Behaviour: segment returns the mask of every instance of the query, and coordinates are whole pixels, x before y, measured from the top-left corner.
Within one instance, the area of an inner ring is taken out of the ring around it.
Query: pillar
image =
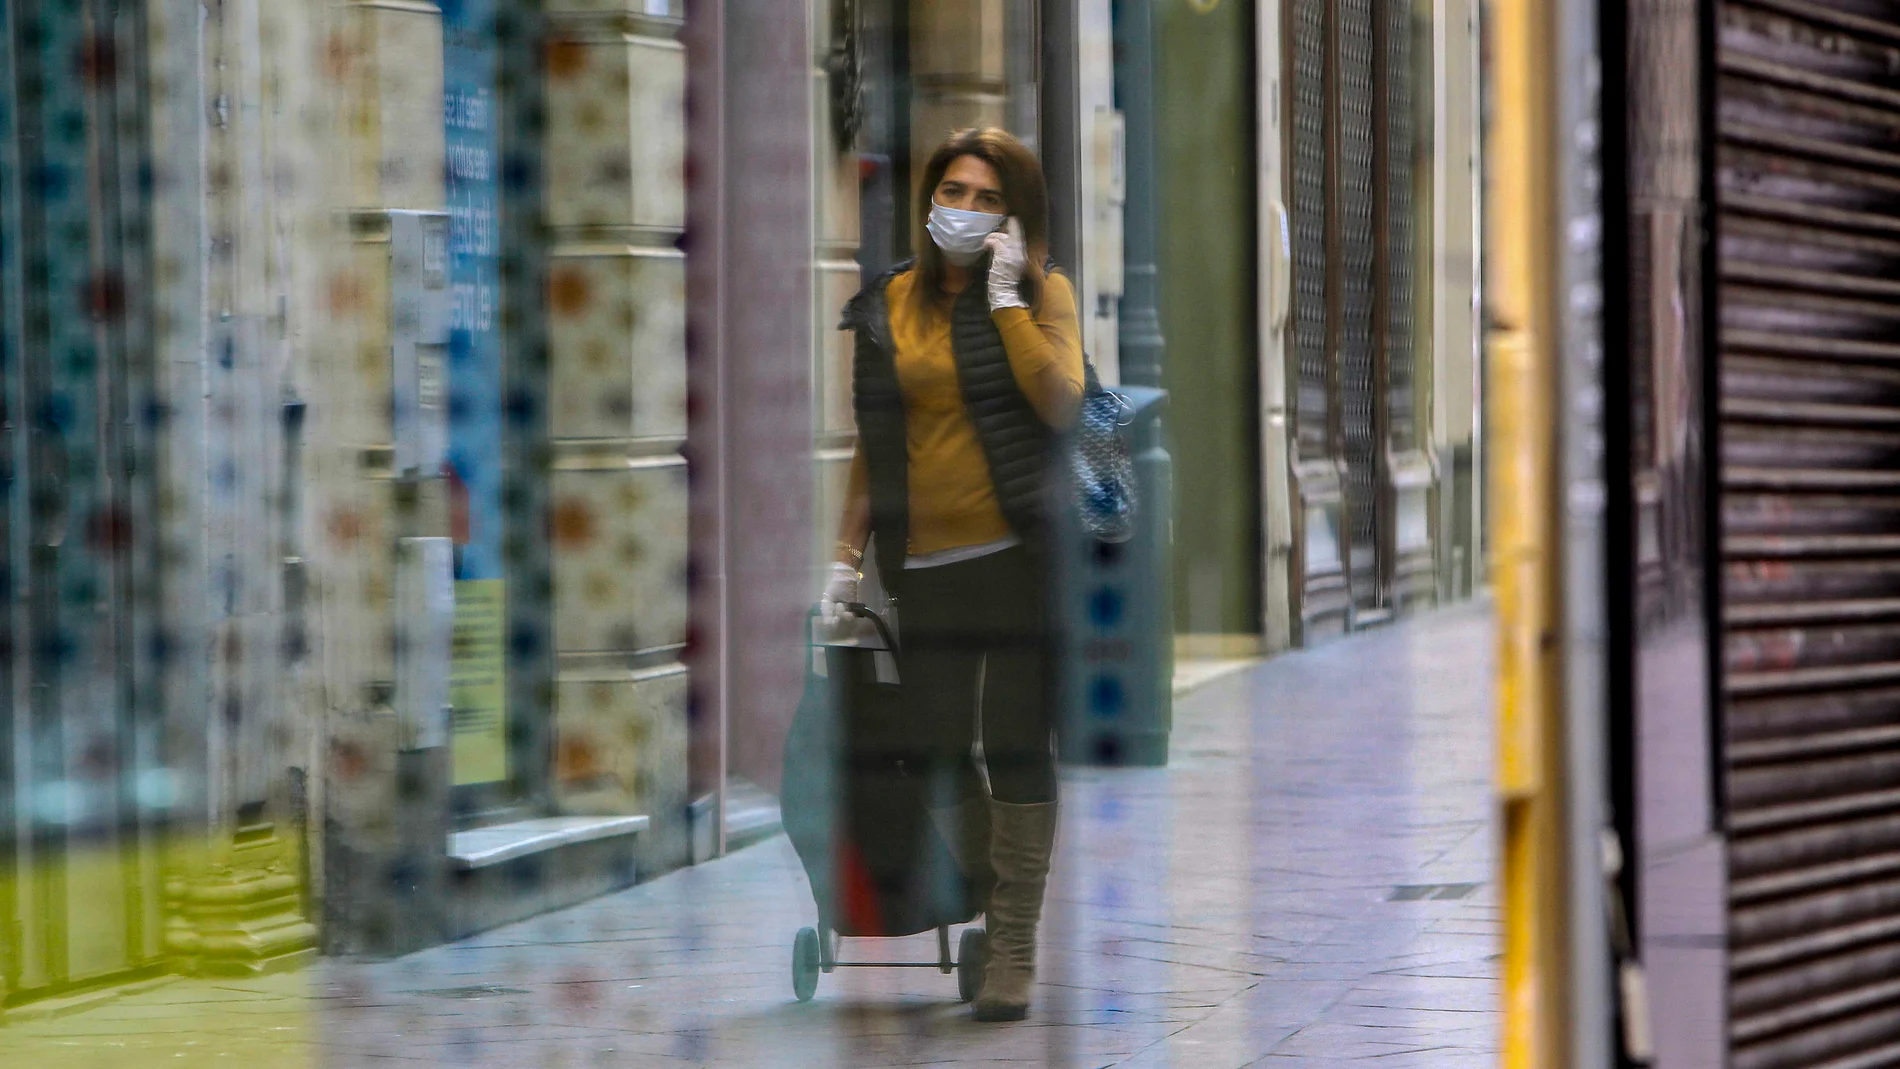
[[[1154,18],[1151,0],[1118,0],[1113,10],[1116,106],[1122,112],[1124,155],[1122,295],[1119,304],[1118,354],[1122,384],[1162,388],[1165,346],[1159,311],[1157,216],[1159,208],[1154,107]],[[1146,706],[1144,719],[1165,728],[1171,725],[1173,660],[1172,628],[1165,623],[1173,603],[1172,544],[1173,475],[1162,416],[1150,421],[1134,445],[1137,477],[1146,497],[1135,542],[1140,546],[1134,562],[1138,579],[1131,612],[1156,614],[1157,648],[1143,651],[1132,693],[1134,701]],[[1165,749],[1154,756],[1165,762]]]
[[[1009,0],[910,0],[910,68],[912,80],[911,153],[913,182],[919,178],[932,150],[954,131],[976,125],[1010,126],[1007,38]]]
[[[680,39],[687,14],[683,0],[556,0],[550,4],[546,78],[545,209],[550,241],[547,296],[549,481],[555,663],[552,796],[561,812],[651,817],[636,851],[642,875],[686,863],[688,471],[686,389],[685,117],[686,49]]]
[[[432,4],[363,2],[340,5],[322,25],[322,45],[312,42],[329,108],[309,111],[310,122],[294,133],[313,149],[303,171],[321,184],[329,252],[304,308],[311,322],[301,378],[309,413],[304,466],[304,536],[310,546],[311,625],[321,669],[323,885],[326,949],[335,952],[399,953],[435,943],[446,936],[446,848],[450,816],[448,747],[400,715],[398,646],[410,638],[398,609],[402,570],[418,558],[401,556],[404,538],[449,536],[448,486],[438,470],[398,470],[395,415],[395,347],[416,328],[406,300],[399,300],[398,231],[429,219],[439,250],[446,254],[442,13]],[[435,382],[444,370],[436,352]]]
[[[162,139],[153,149],[164,178],[154,186],[161,218],[159,292],[167,311],[159,336],[166,366],[167,445],[182,462],[160,475],[175,509],[166,518],[165,584],[179,593],[167,606],[166,622],[180,647],[170,698],[174,770],[182,780],[202,770],[202,781],[184,790],[206,822],[207,836],[177,835],[166,873],[164,943],[176,966],[189,971],[244,974],[289,967],[307,960],[315,951],[309,789],[320,778],[322,702],[304,629],[301,435],[305,377],[329,235],[329,177],[314,165],[326,145],[321,77],[314,67],[327,15],[243,0],[207,10],[155,7],[151,50],[164,77],[153,87]],[[340,20],[359,30],[361,10],[346,9]]]

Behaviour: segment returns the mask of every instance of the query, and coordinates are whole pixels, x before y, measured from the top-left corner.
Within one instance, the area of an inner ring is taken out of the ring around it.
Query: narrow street
[[[0,1031],[0,1063],[38,1068],[130,1065],[638,1067],[1050,1066],[1129,1069],[1329,1066],[1370,1059],[1383,1066],[1476,1069],[1496,1060],[1498,917],[1492,878],[1491,622],[1483,605],[1437,612],[1206,682],[1178,702],[1172,766],[1158,770],[1070,770],[1043,942],[1041,985],[1032,1019],[1021,1025],[977,1025],[955,999],[956,979],[933,970],[840,970],[822,978],[814,1002],[793,1001],[789,965],[793,935],[813,911],[796,858],[782,836],[603,899],[389,963],[327,962],[300,974],[245,981],[182,980],[61,1016],[11,1019]],[[846,941],[844,960],[934,957],[928,936],[886,944]]]

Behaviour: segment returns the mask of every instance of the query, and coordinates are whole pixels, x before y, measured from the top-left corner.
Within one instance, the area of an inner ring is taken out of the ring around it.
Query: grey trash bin
[[[1061,760],[1074,764],[1159,766],[1167,763],[1172,710],[1173,637],[1171,602],[1171,461],[1163,445],[1160,419],[1168,394],[1158,387],[1114,387],[1135,409],[1130,429],[1139,502],[1134,537],[1120,544],[1099,543],[1081,533],[1071,508],[1057,508],[1055,571],[1059,581],[1055,588],[1061,716],[1058,732]]]

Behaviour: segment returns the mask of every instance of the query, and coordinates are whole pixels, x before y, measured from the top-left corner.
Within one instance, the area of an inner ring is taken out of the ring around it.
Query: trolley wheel
[[[814,996],[821,968],[821,952],[818,932],[814,928],[805,927],[798,932],[794,941],[792,968],[794,994],[799,1001],[808,1001]]]
[[[981,928],[969,928],[964,930],[960,938],[957,966],[958,990],[961,1002],[971,1002],[976,998],[980,990],[989,955],[989,941],[986,931]]]

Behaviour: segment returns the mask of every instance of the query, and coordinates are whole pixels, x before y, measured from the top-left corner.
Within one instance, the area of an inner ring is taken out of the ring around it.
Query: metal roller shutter
[[[1412,8],[1406,0],[1290,0],[1287,7],[1291,245],[1295,272],[1291,346],[1297,381],[1294,474],[1301,497],[1302,626],[1309,631],[1336,621],[1348,629],[1376,624],[1392,616],[1395,563],[1413,585],[1432,588],[1432,555],[1417,478],[1406,486],[1415,522],[1400,539],[1391,456],[1401,453],[1400,466],[1424,469],[1418,434],[1414,321],[1415,140]]]
[[[1394,612],[1435,598],[1434,552],[1429,527],[1431,467],[1420,434],[1414,313],[1416,301],[1417,152],[1414,50],[1414,10],[1409,0],[1377,0],[1377,46],[1379,207],[1376,225],[1377,283],[1378,474],[1380,490],[1378,536],[1381,603]]]
[[[1721,9],[1719,68],[1720,391],[1727,787],[1730,827],[1730,1032],[1734,1069],[1864,1069],[1900,1065],[1900,4],[1797,0],[1728,0]]]
[[[1291,337],[1297,369],[1296,442],[1300,456],[1314,460],[1331,455],[1328,356],[1328,242],[1326,94],[1326,0],[1293,0],[1291,103],[1291,239],[1295,286],[1291,310]]]
[[[1302,640],[1348,626],[1351,596],[1344,568],[1338,390],[1339,369],[1333,358],[1338,324],[1337,206],[1335,200],[1337,142],[1335,24],[1334,0],[1291,0],[1287,5],[1291,177],[1289,202],[1295,291],[1291,312],[1291,342],[1297,376],[1293,470],[1299,500],[1295,546],[1298,565]]]
[[[1412,9],[1405,0],[1383,0],[1380,6],[1384,32],[1382,36],[1384,108],[1382,118],[1384,174],[1381,234],[1384,242],[1383,311],[1386,391],[1386,445],[1395,454],[1420,447],[1416,414],[1414,334],[1415,207],[1414,202],[1415,161],[1412,153],[1415,137],[1412,52]]]
[[[1383,603],[1377,553],[1379,482],[1378,383],[1374,355],[1375,277],[1375,161],[1373,20],[1377,9],[1373,0],[1338,0],[1338,103],[1340,298],[1339,376],[1344,446],[1347,555],[1353,606],[1359,610],[1374,609]]]

